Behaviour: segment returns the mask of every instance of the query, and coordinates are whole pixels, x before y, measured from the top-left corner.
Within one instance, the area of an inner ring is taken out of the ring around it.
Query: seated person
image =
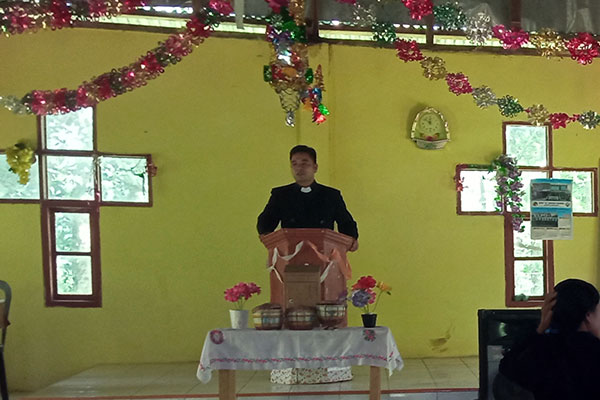
[[[531,392],[536,400],[577,400],[600,399],[600,333],[600,297],[598,291],[593,285],[579,279],[568,279],[556,285],[553,292],[547,296],[543,306],[540,324],[537,329],[537,333],[512,347],[505,355],[499,366],[500,373],[506,378]]]

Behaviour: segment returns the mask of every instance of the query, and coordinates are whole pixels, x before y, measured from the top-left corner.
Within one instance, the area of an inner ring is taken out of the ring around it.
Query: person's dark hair
[[[301,153],[305,153],[309,155],[315,164],[317,161],[317,155],[315,149],[305,145],[297,145],[290,150],[290,161],[294,154]]]
[[[591,284],[582,280],[576,279],[568,279],[561,282],[554,287],[557,294],[556,303],[553,308],[551,327],[561,333],[571,333],[577,331],[585,319],[588,312],[593,312],[600,301],[600,296],[597,289]]]

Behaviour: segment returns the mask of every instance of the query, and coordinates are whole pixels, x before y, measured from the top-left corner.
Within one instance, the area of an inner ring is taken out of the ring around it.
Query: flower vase
[[[249,310],[230,310],[231,327],[234,329],[244,329],[248,327]]]
[[[377,314],[371,313],[367,313],[369,314],[363,314],[361,315],[363,322],[363,326],[367,328],[372,328],[376,326],[376,324]]]

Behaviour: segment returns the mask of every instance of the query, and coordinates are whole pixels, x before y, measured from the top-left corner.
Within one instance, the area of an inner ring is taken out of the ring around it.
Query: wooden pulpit
[[[280,304],[284,310],[289,307],[302,306],[315,306],[318,302],[329,301],[337,301],[346,294],[347,286],[347,280],[351,279],[351,270],[346,255],[354,239],[349,236],[326,229],[301,228],[303,229],[281,229],[262,237],[261,240],[269,252],[267,263],[270,273],[271,302]]]

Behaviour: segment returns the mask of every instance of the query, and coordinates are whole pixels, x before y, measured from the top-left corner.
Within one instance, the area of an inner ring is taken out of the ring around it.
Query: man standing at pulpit
[[[257,228],[260,236],[274,231],[281,222],[281,228],[313,228],[334,229],[334,222],[338,224],[338,231],[354,238],[353,242],[349,250],[354,251],[358,249],[358,234],[357,225],[347,208],[339,190],[315,182],[315,174],[318,168],[316,151],[312,148],[304,145],[297,145],[291,149],[290,154],[291,169],[295,182],[289,185],[273,188],[271,192],[271,196],[265,208],[258,218]]]

